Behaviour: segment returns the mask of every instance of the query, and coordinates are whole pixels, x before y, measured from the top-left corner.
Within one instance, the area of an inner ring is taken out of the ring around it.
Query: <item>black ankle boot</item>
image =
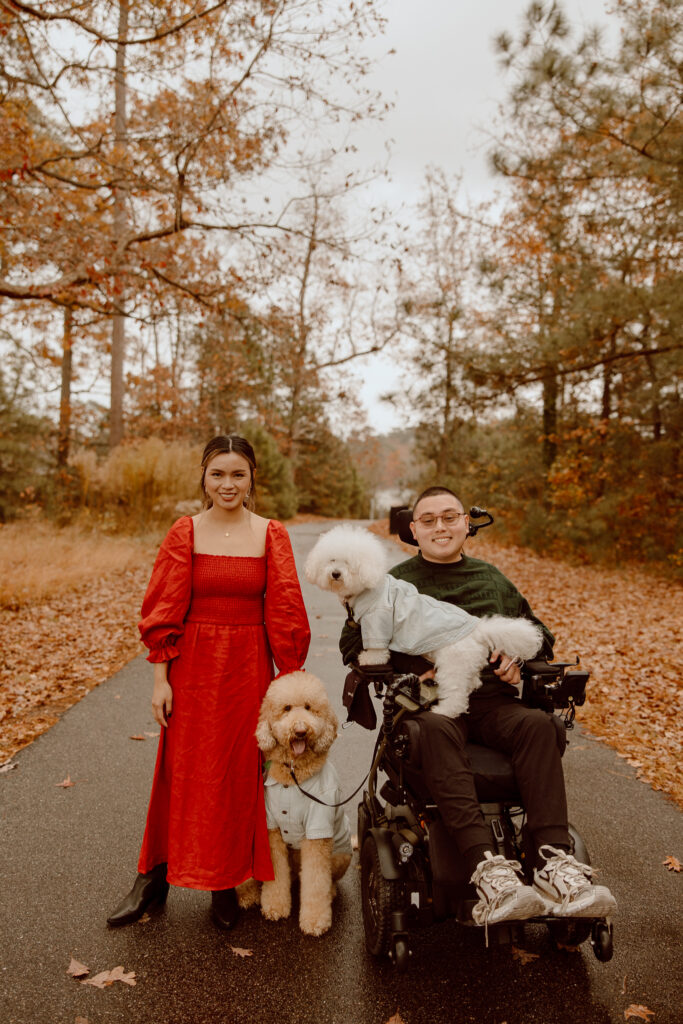
[[[235,888],[222,890],[212,892],[212,902],[211,915],[214,922],[218,927],[224,930],[228,930],[232,929],[238,920],[239,912],[239,908]]]
[[[152,904],[162,905],[166,900],[168,893],[169,885],[166,879],[166,871],[167,865],[163,863],[155,866],[150,872],[143,874],[138,874],[133,887],[107,919],[107,923],[111,926],[121,926],[136,922]]]

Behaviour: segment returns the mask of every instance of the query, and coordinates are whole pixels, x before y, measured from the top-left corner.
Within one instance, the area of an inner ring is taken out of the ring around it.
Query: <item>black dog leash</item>
[[[353,614],[353,610],[349,602],[350,601],[344,601],[344,606],[347,613],[346,625],[352,629],[358,630],[361,628],[359,624],[355,619]]]
[[[366,781],[369,775],[369,771],[355,790],[344,800],[338,803],[330,803],[323,801],[301,787],[296,777],[293,769],[293,765],[290,764],[289,769],[290,774],[298,789],[311,800],[322,805],[333,808],[342,806],[350,801],[359,791]]]

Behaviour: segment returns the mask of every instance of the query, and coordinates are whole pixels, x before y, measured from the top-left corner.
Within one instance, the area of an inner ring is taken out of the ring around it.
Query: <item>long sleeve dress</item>
[[[194,529],[192,517],[183,517],[174,524],[161,545],[142,607],[141,635],[151,662],[169,662],[168,679],[173,691],[173,709],[167,728],[162,728],[145,831],[138,867],[141,874],[166,861],[169,884],[205,890],[229,889],[251,877],[265,881],[273,878],[268,839],[260,755],[254,735],[261,701],[274,675],[273,660],[281,674],[302,668],[308,650],[310,633],[288,533],[279,521],[268,522],[264,557],[220,556],[194,553]]]

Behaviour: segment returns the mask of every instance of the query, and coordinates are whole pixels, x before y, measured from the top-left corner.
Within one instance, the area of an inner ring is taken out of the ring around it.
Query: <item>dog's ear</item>
[[[314,547],[309,554],[304,565],[304,575],[307,581],[313,584],[316,584],[317,570],[316,548]]]
[[[270,725],[266,711],[266,703],[264,702],[255,734],[260,750],[265,753],[269,753],[274,750],[277,745],[277,741],[271,730]]]
[[[329,749],[337,736],[338,730],[338,720],[334,711],[328,707],[323,717],[323,726],[316,739],[314,746],[316,753],[326,753]]]

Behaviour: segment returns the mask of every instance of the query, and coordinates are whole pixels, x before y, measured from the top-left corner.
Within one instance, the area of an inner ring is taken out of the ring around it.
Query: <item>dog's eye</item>
[[[287,704],[289,705],[284,705],[283,710],[285,712],[289,712],[291,709],[291,705]]]
[[[311,708],[310,704],[306,703],[305,706],[305,710],[311,710]]]

